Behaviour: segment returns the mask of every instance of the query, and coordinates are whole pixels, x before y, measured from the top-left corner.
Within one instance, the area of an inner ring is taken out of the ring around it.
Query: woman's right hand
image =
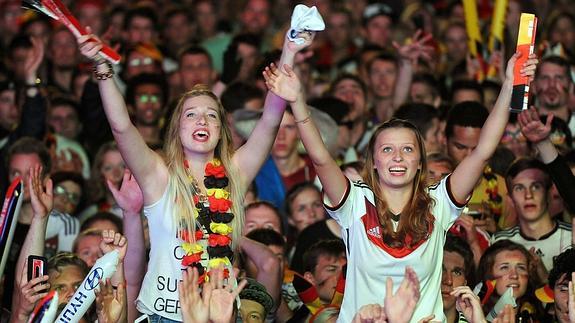
[[[77,38],[79,49],[82,55],[91,60],[96,62],[102,59],[97,53],[103,48],[103,44],[101,40],[95,35],[91,33],[91,27],[86,27],[87,34]]]

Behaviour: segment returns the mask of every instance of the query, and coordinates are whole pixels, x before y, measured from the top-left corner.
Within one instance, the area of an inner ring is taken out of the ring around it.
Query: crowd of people
[[[478,22],[484,41],[481,55],[472,55],[467,33],[470,22],[462,1],[382,0],[280,0],[181,0],[159,1],[86,0],[64,1],[89,33],[77,38],[64,26],[37,11],[21,9],[22,1],[5,0],[0,3],[0,192],[3,197],[10,183],[20,177],[25,188],[1,283],[2,322],[28,322],[57,291],[59,310],[65,309],[99,257],[117,251],[119,262],[112,277],[99,281],[93,306],[70,321],[87,322],[295,322],[548,322],[575,323],[575,235],[572,228],[575,209],[575,9],[569,0],[508,0],[502,43],[488,47],[496,1],[477,1]],[[521,12],[533,13],[539,18],[534,55],[514,52]],[[529,80],[529,108],[517,114],[509,110],[515,79],[519,75]],[[291,14],[299,3],[318,9],[305,12],[315,29],[298,29]],[[46,257],[43,275],[29,274],[29,255]],[[99,54],[105,44],[122,54],[121,64],[112,65]]]

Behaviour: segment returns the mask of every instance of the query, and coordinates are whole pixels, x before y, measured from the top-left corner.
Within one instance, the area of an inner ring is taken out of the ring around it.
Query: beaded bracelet
[[[107,61],[101,62],[103,61],[100,61],[95,64],[94,63],[93,71],[94,75],[97,80],[105,80],[113,77],[114,73],[114,71],[111,63]],[[108,68],[109,69],[105,72],[99,72],[97,69],[98,65],[106,64]]]

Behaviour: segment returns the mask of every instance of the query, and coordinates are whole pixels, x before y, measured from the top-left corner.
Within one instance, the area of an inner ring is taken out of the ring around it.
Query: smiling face
[[[374,168],[378,171],[379,181],[382,188],[400,188],[412,184],[421,165],[421,154],[416,135],[411,129],[405,128],[389,128],[380,132],[375,142],[373,154]]]
[[[209,96],[203,95],[188,98],[184,103],[180,119],[179,135],[186,155],[195,154],[208,154],[213,155],[221,136],[222,121],[219,112],[219,106],[217,102]]]
[[[522,297],[525,293],[527,289],[529,277],[529,265],[526,256],[520,250],[503,250],[496,255],[492,270],[492,275],[496,280],[495,288],[498,295],[501,296],[509,287],[513,287],[513,296],[516,298]]]

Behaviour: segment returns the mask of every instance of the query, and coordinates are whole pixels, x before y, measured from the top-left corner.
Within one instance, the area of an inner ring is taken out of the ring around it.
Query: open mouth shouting
[[[198,129],[193,132],[192,136],[195,141],[202,142],[207,142],[209,139],[210,135],[208,130],[206,129]]]

